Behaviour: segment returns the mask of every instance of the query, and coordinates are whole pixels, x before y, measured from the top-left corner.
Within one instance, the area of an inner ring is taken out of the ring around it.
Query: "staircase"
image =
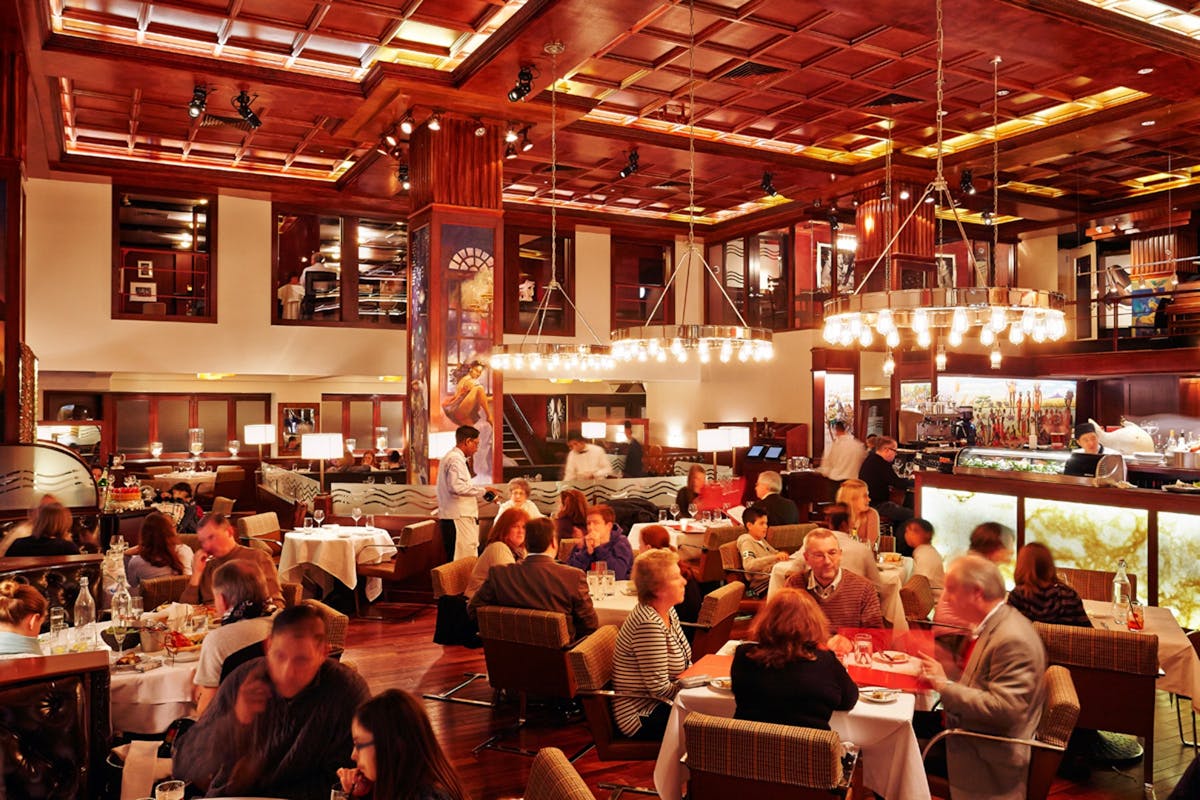
[[[519,466],[529,466],[535,463],[534,456],[541,456],[540,449],[531,426],[520,407],[512,397],[503,396],[503,407],[502,451],[504,456],[513,460]]]
[[[506,412],[502,434],[502,451],[504,456],[511,459],[521,466],[531,465],[532,463],[525,453],[510,423],[508,416]]]

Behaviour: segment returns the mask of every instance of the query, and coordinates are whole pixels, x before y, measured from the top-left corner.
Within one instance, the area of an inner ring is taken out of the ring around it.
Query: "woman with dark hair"
[[[694,463],[688,472],[686,485],[678,491],[675,502],[683,516],[689,516],[688,507],[694,502],[698,503],[700,495],[706,485],[707,475],[705,467]]]
[[[554,519],[557,534],[560,539],[582,538],[586,530],[587,522],[587,512],[589,505],[586,497],[581,490],[573,489],[563,489],[559,496],[559,510]]]
[[[48,604],[44,596],[30,585],[10,580],[0,581],[0,655],[26,655],[41,656],[42,652],[37,638],[46,614]]]
[[[351,756],[357,766],[337,770],[342,788],[351,798],[368,798],[372,800],[470,800],[460,779],[438,742],[422,703],[413,695],[397,689],[390,689],[362,704],[357,710],[351,725],[353,745]]]
[[[1077,592],[1058,578],[1052,552],[1043,543],[1031,542],[1022,547],[1018,554],[1015,570],[1015,587],[1008,595],[1008,603],[1032,621],[1083,627],[1092,627],[1080,597]]]
[[[525,553],[525,525],[529,518],[526,512],[518,508],[510,508],[499,515],[493,523],[489,532],[486,546],[476,562],[468,585],[464,593],[468,600],[472,597],[487,578],[491,567],[515,563],[524,559]]]
[[[130,551],[131,555],[126,564],[126,577],[130,590],[136,594],[142,581],[151,578],[173,575],[192,575],[193,550],[178,541],[174,524],[170,518],[159,512],[153,512],[144,519],[141,529],[139,545]]]
[[[756,641],[738,645],[731,668],[732,688],[736,702],[735,719],[791,725],[827,730],[833,712],[853,709],[858,699],[858,689],[835,654],[823,647],[830,626],[826,617],[808,591],[786,588],[775,593],[756,620],[753,637]]]
[[[34,557],[68,555],[78,555],[81,549],[68,538],[72,525],[71,512],[59,503],[51,503],[40,507],[34,519],[30,536],[13,542],[7,552],[7,557]]]

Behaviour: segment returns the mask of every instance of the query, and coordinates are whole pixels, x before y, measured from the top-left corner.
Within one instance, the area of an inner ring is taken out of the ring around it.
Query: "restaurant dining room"
[[[1172,0],[900,0],[887,4],[823,0],[0,0],[0,798],[19,800],[542,800],[775,798],[1180,800],[1200,797],[1200,318],[1200,11]]]

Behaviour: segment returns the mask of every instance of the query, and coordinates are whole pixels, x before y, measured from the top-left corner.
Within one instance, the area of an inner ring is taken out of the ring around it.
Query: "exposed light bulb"
[[[947,365],[947,355],[944,346],[939,345],[935,357],[936,370],[940,372],[945,370]]]
[[[1007,313],[1005,308],[1000,306],[994,306],[991,311],[990,322],[990,326],[993,332],[997,334],[1003,331],[1007,323]]]
[[[1023,328],[1018,322],[1013,322],[1009,328],[1009,341],[1014,345],[1019,345],[1023,343],[1025,336]]]
[[[991,368],[997,370],[1000,368],[1002,360],[1002,355],[999,348],[995,348],[991,351],[990,358],[990,362]]]
[[[891,348],[895,348],[899,346],[900,340],[900,336],[898,331],[894,326],[886,335],[886,339],[887,345]]]
[[[931,344],[931,336],[928,330],[926,329],[917,332],[917,343],[922,348],[928,348]]]
[[[990,326],[985,326],[981,328],[980,335],[980,343],[985,347],[991,347],[994,343],[996,338],[995,334]]]
[[[890,349],[887,353],[882,369],[884,375],[888,377],[892,376],[895,370],[895,363],[892,351]]]
[[[860,346],[865,349],[870,347],[873,340],[873,336],[871,328],[868,326],[863,326],[860,333],[858,340]]]
[[[963,339],[963,334],[957,330],[951,330],[948,336],[948,340],[951,346],[956,348],[962,345]]]

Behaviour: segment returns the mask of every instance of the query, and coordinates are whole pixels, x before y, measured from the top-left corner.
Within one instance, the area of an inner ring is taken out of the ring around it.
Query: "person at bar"
[[[902,478],[896,474],[893,464],[899,449],[895,439],[888,437],[878,437],[875,447],[865,458],[859,470],[858,478],[867,484],[871,507],[881,515],[895,522],[905,522],[914,516],[913,511],[905,506],[892,502],[890,498],[891,489],[895,488],[906,492],[913,487],[913,480]]]
[[[844,420],[835,420],[832,425],[833,441],[825,453],[818,471],[830,480],[838,482],[857,477],[862,463],[866,459],[867,451],[865,447],[848,429]]]
[[[779,472],[770,470],[759,473],[755,486],[755,493],[758,499],[752,506],[766,513],[769,525],[773,526],[799,524],[800,520],[799,509],[793,501],[780,495],[782,487],[782,477]]]
[[[568,435],[568,444],[569,450],[563,472],[563,481],[596,480],[608,477],[612,470],[611,463],[603,448],[595,444],[585,441],[580,433],[573,431]]]

